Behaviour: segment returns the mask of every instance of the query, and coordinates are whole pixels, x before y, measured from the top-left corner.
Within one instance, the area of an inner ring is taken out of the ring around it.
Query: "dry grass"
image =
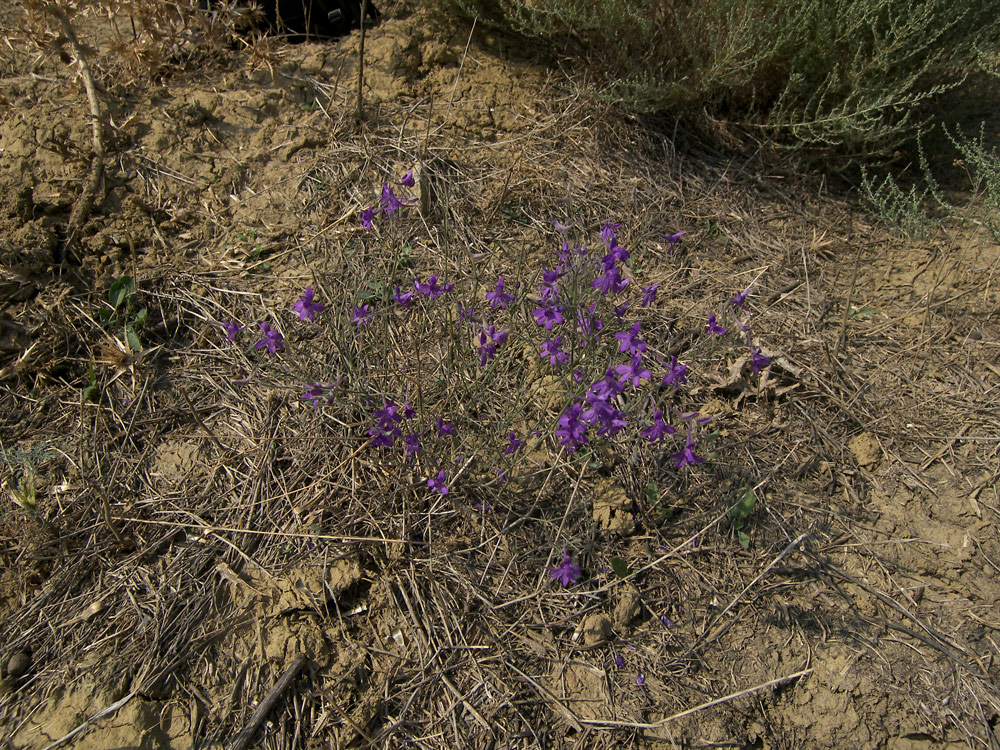
[[[908,283],[885,284],[900,259],[836,197],[810,194],[814,183],[760,175],[754,160],[675,152],[668,139],[624,123],[600,104],[550,90],[520,127],[483,140],[464,127],[462,98],[380,102],[362,126],[354,122],[351,85],[300,74],[322,112],[330,143],[289,161],[283,182],[258,185],[252,201],[297,207],[293,234],[263,218],[259,237],[233,253],[222,248],[243,228],[233,214],[128,150],[120,155],[147,202],[170,214],[188,209],[187,228],[163,231],[161,247],[114,270],[135,272],[152,320],[141,353],[128,352],[95,318],[105,292],[45,282],[39,298],[6,306],[11,321],[26,321],[51,299],[32,345],[2,362],[2,449],[45,443],[51,453],[32,468],[41,483],[35,514],[12,509],[4,519],[2,643],[34,649],[36,666],[0,703],[0,724],[14,735],[88,677],[103,686],[79,710],[86,717],[124,697],[190,717],[174,747],[228,743],[299,652],[309,659],[304,675],[286,689],[262,737],[266,747],[652,747],[764,742],[773,747],[836,745],[853,730],[804,728],[791,717],[841,716],[846,698],[867,733],[889,720],[900,736],[921,733],[990,748],[1000,707],[995,660],[996,460],[996,268],[955,247],[905,257],[924,272]],[[619,219],[637,280],[660,284],[660,303],[642,313],[644,336],[655,353],[689,362],[692,382],[672,401],[677,410],[712,414],[705,464],[681,472],[643,440],[622,439],[570,455],[550,435],[572,383],[540,381],[539,331],[521,305],[560,245],[552,219],[574,224],[593,248],[602,222]],[[451,303],[423,304],[408,314],[380,312],[371,326],[355,329],[349,315],[367,285],[425,279],[434,272],[480,309],[498,275],[522,283],[498,359],[483,369]],[[367,444],[381,395],[412,398],[424,429],[440,414],[457,427],[455,440],[427,442],[419,462]],[[774,362],[760,379],[729,368],[745,351],[713,342],[704,332],[705,314],[750,284],[753,331]],[[422,175],[430,210],[365,233],[358,218],[378,187],[414,165]],[[616,533],[594,517],[595,500],[623,492],[633,528]],[[746,551],[738,542],[729,510],[747,485],[757,488]],[[250,347],[259,320],[275,323],[288,339],[285,354],[271,359]],[[296,322],[291,303],[309,282],[327,308],[315,325]],[[566,545],[586,575],[566,590],[548,576]],[[921,506],[921,498],[956,488],[980,515]],[[542,431],[515,460],[501,455],[507,429]],[[297,397],[311,381],[335,385],[330,401],[314,411]],[[227,345],[217,322],[236,319],[248,325],[240,346]],[[102,396],[96,405],[78,397],[92,361]],[[436,461],[449,469],[450,495],[428,492]],[[319,589],[289,585],[296,570],[322,569]],[[687,229],[680,254],[669,255],[660,233]],[[339,588],[328,573],[356,563],[360,572]],[[858,434],[874,440],[872,461],[850,445]],[[26,468],[9,459],[3,479],[12,488]],[[633,569],[625,579],[611,572],[615,556]],[[971,324],[983,346],[962,337]]]

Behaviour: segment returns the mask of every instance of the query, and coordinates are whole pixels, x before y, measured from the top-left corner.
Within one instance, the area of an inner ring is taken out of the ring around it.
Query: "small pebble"
[[[13,654],[7,661],[5,670],[6,678],[14,680],[18,679],[27,673],[31,666],[32,660],[32,654],[30,648],[24,647]]]

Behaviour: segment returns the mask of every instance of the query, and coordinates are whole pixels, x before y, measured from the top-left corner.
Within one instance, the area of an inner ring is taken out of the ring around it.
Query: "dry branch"
[[[83,189],[71,211],[64,244],[64,253],[74,242],[78,233],[89,215],[102,178],[105,153],[103,137],[103,123],[94,79],[86,56],[78,40],[64,8],[55,3],[49,6],[49,11],[55,15],[65,36],[73,51],[75,61],[80,71],[87,97],[91,115],[93,156]]]
[[[273,688],[269,691],[251,717],[245,728],[238,734],[231,745],[229,750],[246,750],[251,740],[267,716],[308,661],[306,655],[300,654],[282,674],[278,679]]]

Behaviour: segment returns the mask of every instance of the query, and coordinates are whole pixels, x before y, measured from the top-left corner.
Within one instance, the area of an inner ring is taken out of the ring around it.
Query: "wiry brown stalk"
[[[71,249],[79,232],[89,215],[99,188],[103,174],[105,151],[103,135],[103,121],[94,79],[87,58],[76,36],[74,29],[64,8],[56,2],[48,6],[47,10],[55,16],[72,50],[75,61],[80,71],[87,97],[91,116],[93,153],[89,170],[82,190],[71,211],[63,247],[63,257]]]

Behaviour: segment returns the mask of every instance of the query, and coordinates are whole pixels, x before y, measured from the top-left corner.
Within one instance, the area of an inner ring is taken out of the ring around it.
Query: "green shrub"
[[[960,85],[983,51],[995,51],[1000,43],[1000,24],[994,1],[986,0],[605,0],[446,0],[467,14],[485,22],[549,43],[559,53],[585,61],[600,76],[600,90],[639,112],[660,112],[688,118],[702,115],[760,132],[799,151],[817,148],[853,156],[888,153],[912,136],[926,120],[926,108],[938,94]]]

